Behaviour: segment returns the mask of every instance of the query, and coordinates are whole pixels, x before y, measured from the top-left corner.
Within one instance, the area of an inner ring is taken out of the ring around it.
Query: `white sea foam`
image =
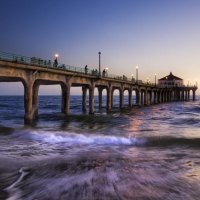
[[[31,137],[36,140],[39,140],[45,142],[54,144],[55,143],[59,143],[78,144],[86,144],[107,145],[141,145],[146,142],[144,140],[132,137],[110,136],[112,135],[101,135],[81,134],[74,133],[58,132],[38,131],[33,131],[35,132],[31,132]]]

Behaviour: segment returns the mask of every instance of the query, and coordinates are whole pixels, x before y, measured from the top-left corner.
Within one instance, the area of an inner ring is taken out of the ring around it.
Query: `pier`
[[[89,108],[88,112],[93,115],[94,111],[94,92],[96,87],[98,90],[98,98],[99,110],[102,110],[102,98],[103,90],[106,90],[106,108],[108,112],[112,110],[113,104],[113,95],[115,90],[119,90],[119,109],[124,108],[124,92],[128,90],[128,107],[131,108],[134,106],[132,96],[135,91],[136,99],[135,105],[141,105],[139,106],[157,104],[166,102],[195,100],[197,85],[191,86],[165,85],[154,84],[131,78],[128,78],[124,76],[117,76],[104,73],[100,71],[76,67],[57,63],[56,65],[52,61],[34,57],[26,57],[8,53],[0,52],[0,82],[21,82],[24,87],[24,101],[25,115],[24,117],[25,123],[31,123],[38,115],[38,93],[40,85],[60,85],[62,93],[61,112],[67,115],[70,113],[70,89],[73,87],[82,87],[82,110],[86,112],[86,98],[88,90],[89,92]]]

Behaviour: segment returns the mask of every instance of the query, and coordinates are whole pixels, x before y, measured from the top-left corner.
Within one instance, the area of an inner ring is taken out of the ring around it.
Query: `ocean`
[[[0,96],[0,199],[13,200],[178,200],[200,200],[200,97],[195,101],[163,103],[158,105],[139,107],[134,106],[131,110],[127,108],[120,111],[118,107],[120,98],[114,97],[114,109],[109,113],[104,109],[99,113],[97,104],[97,96],[95,100],[95,115],[90,115],[81,112],[81,96],[71,96],[71,113],[68,117],[61,114],[61,96],[39,96],[39,117],[32,126],[24,126],[24,107],[23,96]],[[127,104],[127,97],[125,103]]]

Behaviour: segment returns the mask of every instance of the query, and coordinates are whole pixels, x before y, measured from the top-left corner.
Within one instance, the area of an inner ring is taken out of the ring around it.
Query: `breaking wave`
[[[96,145],[137,145],[137,146],[141,145],[145,143],[145,140],[132,137],[125,137],[106,135],[98,135],[84,134],[70,133],[54,132],[38,131],[40,132],[34,131],[31,134],[32,139],[37,140],[43,141],[43,142],[55,144],[56,143],[76,144],[89,145],[95,144]]]

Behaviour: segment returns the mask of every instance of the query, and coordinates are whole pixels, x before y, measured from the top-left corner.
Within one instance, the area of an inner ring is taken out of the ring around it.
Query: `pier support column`
[[[111,108],[113,108],[114,100],[114,89],[112,89],[111,94]]]
[[[108,113],[111,109],[111,99],[112,87],[111,86],[107,88],[107,107],[106,105],[107,109]]]
[[[24,118],[25,124],[29,124],[32,123],[33,119],[32,106],[33,88],[32,84],[31,83],[29,84],[25,84],[24,87],[24,100],[25,114]]]
[[[154,104],[153,93],[153,91],[151,91],[150,98],[150,104]],[[155,96],[155,93],[154,94]]]
[[[150,94],[149,91],[146,91],[146,104],[144,105],[149,105],[150,98]]]
[[[31,74],[27,75],[26,79],[23,83],[24,87],[24,106],[25,110],[24,121],[25,124],[32,124],[33,120],[35,119],[38,114],[38,98],[39,82],[37,83],[35,82],[35,78],[34,73],[29,73]]]
[[[89,114],[94,114],[94,91],[95,87],[93,85],[89,87]]]
[[[162,96],[162,102],[166,102],[166,91],[163,91]]]
[[[62,94],[62,105],[61,109],[62,113],[67,114],[71,113],[70,112],[70,87],[72,87],[68,84],[61,84]]]
[[[144,105],[144,92],[145,91],[141,90],[140,95],[140,104],[143,105]]]
[[[82,86],[82,111],[85,112],[86,112],[86,103],[87,91],[87,87],[86,86]]]
[[[188,95],[187,96],[187,91],[185,91],[185,101],[189,100],[187,99]]]
[[[174,91],[172,89],[171,94],[171,101],[174,101]]]
[[[162,95],[162,93],[160,89],[157,93],[157,101],[158,103],[162,103],[161,97]]]
[[[149,91],[148,99],[147,104],[150,105],[152,104],[152,91]]]
[[[136,105],[140,105],[140,91],[139,90],[135,90],[136,98]]]
[[[195,95],[196,91],[195,90],[191,91],[193,92],[193,101],[195,101],[196,97],[196,93]]]
[[[163,102],[166,102],[167,101],[166,94],[168,92],[164,91],[163,94]]]
[[[132,87],[129,91],[129,108],[132,108]]]
[[[124,91],[122,87],[120,90],[120,109],[124,107]]]
[[[169,95],[170,93],[170,99],[169,99],[171,103],[172,99],[172,91],[170,91]]]
[[[33,114],[36,119],[38,116],[38,99],[39,85],[40,87],[39,82],[38,84],[34,84],[33,89],[33,106],[32,104],[33,108],[32,107],[33,110]]]
[[[165,96],[165,102],[168,102],[169,100],[169,93],[170,92],[166,91]]]
[[[166,91],[166,102],[169,102],[169,91]]]
[[[173,90],[173,101],[177,100],[176,99],[176,91]]]
[[[160,98],[160,103],[163,103],[163,91],[161,91],[160,93],[160,97],[159,100]]]
[[[161,91],[159,91],[161,90],[157,91],[157,103],[161,103]]]
[[[168,92],[168,93],[167,97],[168,95],[167,99],[169,103],[171,100],[171,94],[169,90]]]
[[[168,96],[168,91],[166,91],[165,96],[165,102],[168,102],[169,97]]]
[[[178,99],[180,102],[181,98],[181,91],[179,89],[178,94]]]
[[[160,103],[163,103],[163,91],[161,91],[160,93],[160,97],[159,100],[160,98]]]
[[[102,87],[98,87],[98,92],[99,106],[99,110],[103,109],[102,108],[102,96],[103,88]]]
[[[175,90],[174,93],[174,101],[177,101],[177,90]]]
[[[190,90],[188,90],[187,92],[188,98],[188,102],[190,99]]]
[[[152,91],[154,92],[154,96],[153,103],[156,104],[157,102],[157,92],[156,91]]]
[[[166,91],[163,91],[163,102],[166,102]]]
[[[147,101],[148,95],[147,94],[147,90],[145,90],[144,93],[144,105],[147,105]]]
[[[160,94],[160,102],[163,103],[164,101],[164,92],[163,90]]]
[[[181,100],[184,101],[184,90],[182,90]]]

